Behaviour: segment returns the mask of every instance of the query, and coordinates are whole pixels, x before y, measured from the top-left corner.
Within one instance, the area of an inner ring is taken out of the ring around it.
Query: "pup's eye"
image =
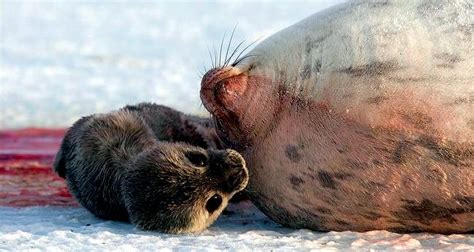
[[[215,194],[207,201],[206,206],[206,210],[211,214],[215,211],[221,206],[222,202],[222,198],[219,194]]]
[[[186,154],[186,156],[190,162],[196,166],[204,167],[207,166],[208,162],[208,160],[207,156],[201,153],[197,152],[190,152]]]

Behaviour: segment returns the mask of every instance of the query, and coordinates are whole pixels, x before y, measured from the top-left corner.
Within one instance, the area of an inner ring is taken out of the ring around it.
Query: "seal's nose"
[[[248,176],[246,171],[247,170],[242,167],[242,169],[236,170],[228,174],[225,185],[225,190],[230,191],[239,191],[245,188],[245,187],[247,183],[245,182],[248,178]]]
[[[226,66],[227,67],[222,67],[214,68],[208,71],[203,77],[201,83],[201,93],[203,89],[204,90],[209,89],[213,89],[215,85],[225,79],[241,74],[241,72],[238,68],[234,67]]]
[[[213,174],[221,178],[220,186],[223,191],[228,193],[232,193],[244,189],[248,182],[248,171],[246,167],[245,161],[241,155],[236,151],[228,149],[224,151],[215,151],[211,158],[211,169]]]
[[[236,67],[227,66],[225,67],[212,69],[207,72],[202,79],[201,84],[200,96],[206,109],[212,113],[217,109],[222,110],[231,109],[235,106],[235,101],[244,94],[247,88],[247,84],[248,78],[247,74],[243,72]]]
[[[224,173],[225,178],[224,189],[230,191],[239,191],[245,188],[247,184],[248,180],[248,171],[245,164],[245,161],[241,155],[236,151],[228,149],[230,150],[226,150],[226,154],[228,162],[227,163],[228,167]]]

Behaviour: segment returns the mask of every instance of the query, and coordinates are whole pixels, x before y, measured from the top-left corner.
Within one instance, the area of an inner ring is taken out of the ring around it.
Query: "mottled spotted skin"
[[[244,155],[250,171],[249,193],[257,206],[277,222],[293,227],[320,230],[350,230],[361,231],[384,229],[400,232],[426,231],[444,233],[469,232],[474,231],[474,71],[474,43],[473,39],[474,7],[470,1],[419,1],[350,2],[314,15],[270,37],[248,54],[255,55],[232,67],[228,66],[210,70],[202,80],[201,97],[206,108],[214,115],[220,138],[228,145],[238,150]]]

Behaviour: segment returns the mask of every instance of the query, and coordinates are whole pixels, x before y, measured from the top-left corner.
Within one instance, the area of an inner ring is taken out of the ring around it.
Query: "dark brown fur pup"
[[[246,186],[248,179],[248,173],[243,158],[234,150],[216,150],[221,146],[208,119],[186,115],[170,108],[154,104],[143,103],[135,106],[131,106],[106,114],[91,115],[78,120],[67,132],[54,162],[54,170],[67,180],[70,191],[81,204],[96,216],[106,219],[129,221],[143,229],[174,233],[199,232],[206,228],[218,217],[232,196]]]

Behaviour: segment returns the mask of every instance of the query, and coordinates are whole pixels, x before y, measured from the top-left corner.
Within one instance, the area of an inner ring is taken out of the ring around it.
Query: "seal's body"
[[[474,45],[473,39],[474,6],[470,1],[360,1],[343,4],[312,16],[268,38],[249,53],[249,57],[235,65],[219,67],[209,71],[202,79],[201,97],[206,108],[214,115],[219,135],[226,144],[242,152],[250,171],[249,193],[258,207],[276,221],[293,227],[320,230],[348,230],[363,231],[375,229],[386,229],[395,231],[468,232],[474,230]]]
[[[120,110],[106,114],[101,114],[85,117],[76,122],[67,132],[54,162],[54,169],[58,174],[66,179],[70,191],[83,206],[100,218],[129,221],[143,229],[174,233],[193,232],[202,231],[216,219],[225,207],[229,199],[237,192],[243,189],[247,183],[248,175],[244,161],[237,152],[230,150],[213,150],[219,144],[214,136],[214,131],[206,119],[185,115],[167,107],[151,104],[141,104],[137,106],[128,106]]]

